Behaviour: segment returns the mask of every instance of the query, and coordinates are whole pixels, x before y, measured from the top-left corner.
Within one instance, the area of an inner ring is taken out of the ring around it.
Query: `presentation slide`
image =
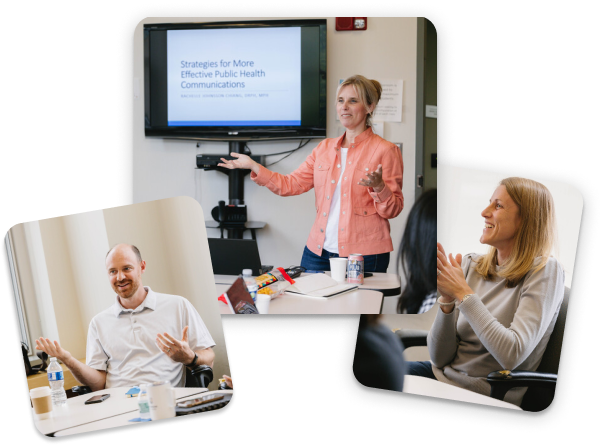
[[[301,29],[294,27],[278,28],[257,28],[193,30],[172,30],[167,32],[168,100],[168,126],[290,126],[301,125]]]

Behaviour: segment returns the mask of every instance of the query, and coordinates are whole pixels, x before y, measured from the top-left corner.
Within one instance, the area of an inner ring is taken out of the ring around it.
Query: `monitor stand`
[[[244,198],[244,180],[245,176],[251,173],[251,170],[245,169],[228,169],[223,167],[213,166],[210,168],[207,167],[203,170],[216,170],[228,175],[229,205],[245,205]],[[242,239],[245,230],[250,228],[252,236],[255,240],[255,229],[261,229],[267,224],[263,222],[238,222],[234,223],[224,222],[210,222],[206,221],[206,228],[221,228],[221,237],[222,239],[223,229],[227,229],[227,238],[232,239]],[[246,141],[228,141],[229,149],[228,154],[233,153],[245,154]],[[264,156],[259,157],[254,157],[257,162],[264,165]],[[207,223],[215,223],[210,225]]]

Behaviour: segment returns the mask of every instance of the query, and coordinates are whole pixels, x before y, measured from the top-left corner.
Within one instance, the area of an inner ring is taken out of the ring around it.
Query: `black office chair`
[[[22,353],[26,374],[28,376],[46,371],[48,364],[47,362],[49,358],[48,354],[43,351],[36,352],[37,357],[41,360],[41,364],[36,366],[32,366],[29,360],[29,355],[28,353],[29,349],[28,345],[21,341],[22,347]]]
[[[213,370],[210,366],[204,365],[199,365],[192,369],[186,368],[186,378],[185,387],[207,388],[213,379]]]
[[[210,366],[204,365],[199,365],[192,369],[186,368],[185,387],[192,388],[207,388],[213,379],[213,370]],[[93,392],[92,391],[89,386],[75,386],[68,390],[66,392],[68,398]]]
[[[487,377],[487,381],[491,386],[490,396],[502,401],[508,390],[518,387],[528,387],[527,391],[524,396],[521,406],[524,411],[538,412],[548,407],[553,400],[554,396],[566,317],[570,289],[565,287],[564,296],[554,328],[539,366],[536,371],[508,370],[492,371]],[[400,338],[405,348],[417,346],[427,346],[428,331],[422,330],[407,330],[403,329],[395,332]]]

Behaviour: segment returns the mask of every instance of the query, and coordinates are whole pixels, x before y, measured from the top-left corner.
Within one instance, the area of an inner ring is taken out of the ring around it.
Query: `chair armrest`
[[[487,381],[491,386],[490,396],[499,400],[503,400],[508,390],[517,387],[538,387],[551,389],[555,389],[557,378],[557,374],[529,371],[516,370],[512,371],[506,370],[491,372],[487,377]]]
[[[188,370],[189,374],[187,377],[186,387],[192,387],[207,388],[213,379],[213,370],[210,366],[204,365],[198,365],[192,369]]]
[[[399,337],[405,348],[420,346],[427,346],[427,337],[429,332],[427,330],[409,329],[401,329],[394,332]]]

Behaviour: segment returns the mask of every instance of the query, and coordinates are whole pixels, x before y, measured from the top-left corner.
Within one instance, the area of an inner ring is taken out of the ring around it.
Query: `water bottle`
[[[51,362],[47,370],[47,374],[51,390],[51,395],[53,406],[61,406],[66,403],[67,397],[64,388],[64,378],[63,371],[56,358],[52,356]]]
[[[258,290],[258,285],[256,281],[252,276],[252,269],[244,269],[242,272],[244,282],[245,282],[248,291],[252,298],[255,303],[256,299]]]
[[[139,417],[141,421],[147,421],[151,420],[149,401],[147,393],[147,384],[141,384],[139,387],[139,392],[137,400],[139,409]]]

